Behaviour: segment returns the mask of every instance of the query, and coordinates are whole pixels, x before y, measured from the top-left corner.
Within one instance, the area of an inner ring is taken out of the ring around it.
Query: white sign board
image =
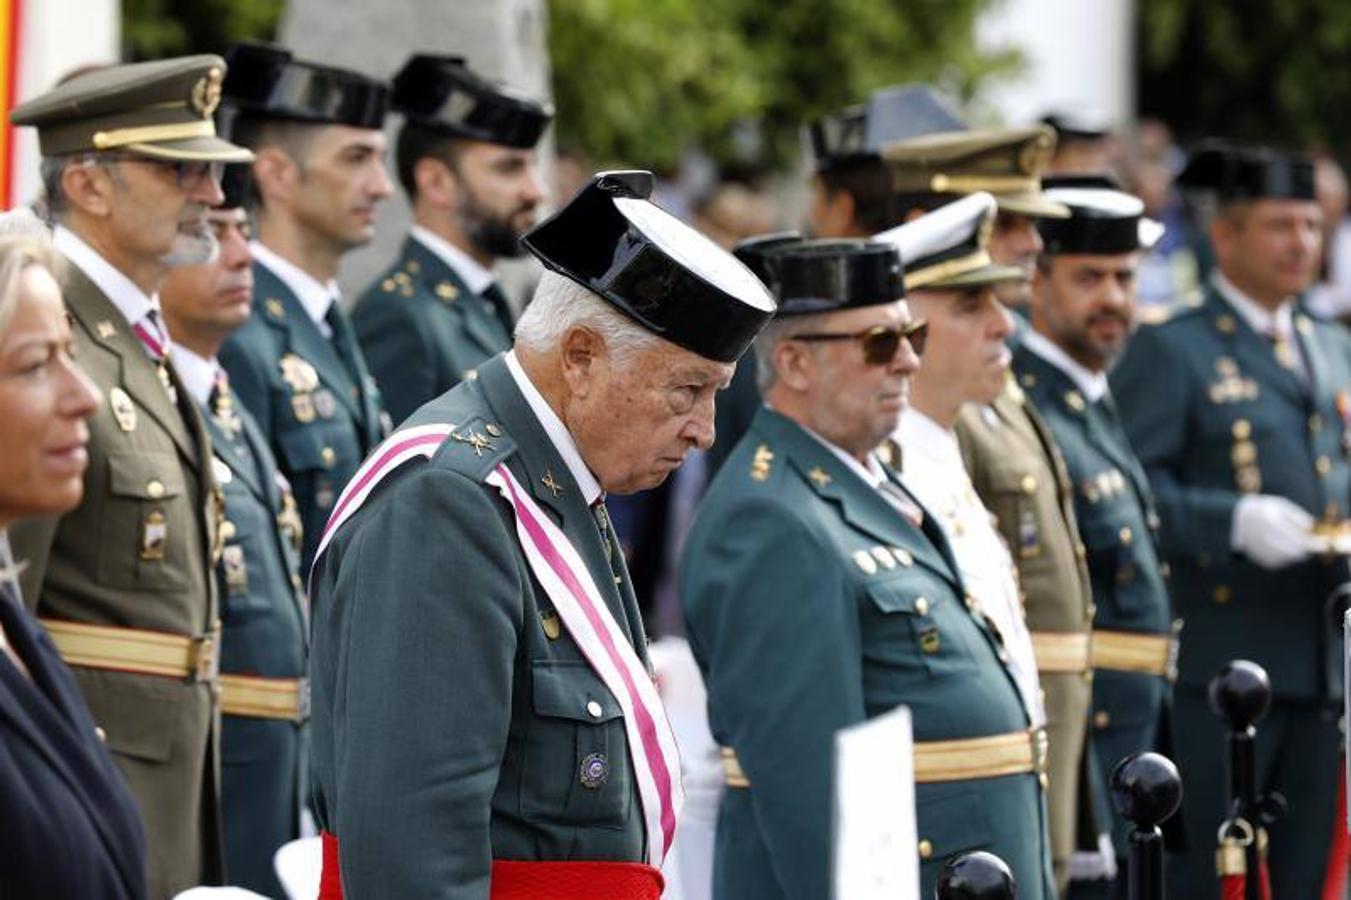
[[[835,775],[834,898],[845,900],[919,900],[919,868],[915,814],[913,742],[910,712],[905,706],[836,734]]]

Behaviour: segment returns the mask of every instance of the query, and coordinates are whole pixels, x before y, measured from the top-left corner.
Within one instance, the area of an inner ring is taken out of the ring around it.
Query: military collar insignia
[[[763,482],[767,480],[771,471],[771,465],[775,454],[764,444],[759,444],[755,450],[750,473],[752,479]]]
[[[122,431],[131,432],[136,429],[137,421],[137,413],[135,405],[125,390],[119,386],[114,386],[108,391],[109,403],[115,420]]]
[[[483,450],[492,450],[496,449],[489,438],[471,428],[468,434],[463,434],[456,432],[451,432],[450,437],[458,442],[468,444],[474,451],[476,456],[483,457]]]
[[[1086,403],[1081,393],[1076,390],[1069,390],[1064,395],[1064,402],[1074,412],[1082,414],[1086,408]]]
[[[554,478],[552,471],[547,468],[545,475],[541,477],[541,481],[544,486],[549,489],[553,497],[556,498],[560,495],[562,488]]]
[[[268,298],[264,304],[264,308],[269,315],[277,320],[281,320],[285,318],[285,311],[283,302],[276,298]]]
[[[1237,327],[1237,323],[1233,316],[1227,313],[1222,313],[1215,318],[1215,327],[1222,333],[1228,335],[1234,334]]]
[[[811,468],[808,474],[809,478],[820,487],[824,487],[830,484],[832,480],[831,476],[818,466]]]
[[[442,300],[447,303],[453,303],[458,297],[459,291],[455,286],[448,281],[442,281],[435,286],[435,294]]]
[[[105,340],[112,339],[115,335],[117,330],[115,325],[109,320],[101,320],[96,325],[96,331],[99,338]]]
[[[1295,317],[1295,327],[1302,335],[1309,336],[1313,333],[1313,324],[1311,320],[1307,315],[1300,314]]]

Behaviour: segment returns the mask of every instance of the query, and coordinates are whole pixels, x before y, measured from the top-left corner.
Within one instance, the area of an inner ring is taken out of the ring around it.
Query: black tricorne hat
[[[553,108],[504,86],[492,84],[472,71],[461,57],[415,54],[393,78],[392,108],[404,114],[409,123],[454,136],[479,140],[521,149],[533,148],[553,116]]]
[[[926,134],[964,131],[968,127],[952,109],[947,101],[927,84],[910,84],[879,89],[866,102],[823,117],[809,125],[808,134],[818,170],[825,170],[841,165],[876,157],[884,145]]]
[[[828,239],[795,242],[770,251],[775,280],[775,291],[779,304],[778,316],[806,315],[893,303],[905,297],[901,255],[894,246],[862,239]]]
[[[774,313],[775,304],[769,292],[746,266],[705,236],[649,201],[655,178],[649,171],[599,172],[569,203],[522,238],[523,245],[549,269],[591,290],[652,333],[704,357],[721,362],[735,362]]]
[[[375,129],[382,128],[390,93],[386,84],[354,71],[298,60],[285,48],[260,43],[242,43],[234,46],[226,56],[229,67],[223,86],[224,97],[243,118],[279,119],[322,124],[338,124]]]
[[[1163,233],[1163,226],[1144,215],[1144,201],[1123,191],[1119,183],[1109,175],[1051,175],[1042,180],[1046,195],[1070,209],[1070,218],[1055,220],[1038,220],[1036,224],[1047,254],[1123,254],[1152,247]]]
[[[775,281],[775,276],[772,265],[772,259],[776,252],[789,245],[804,241],[804,236],[800,231],[791,230],[765,234],[743,239],[732,248],[733,255],[751,270],[762,283],[773,292]]]
[[[1305,155],[1283,152],[1265,147],[1246,147],[1219,141],[1205,141],[1191,153],[1187,165],[1176,181],[1181,188],[1211,193],[1221,202],[1267,199],[1315,200],[1313,162]]]

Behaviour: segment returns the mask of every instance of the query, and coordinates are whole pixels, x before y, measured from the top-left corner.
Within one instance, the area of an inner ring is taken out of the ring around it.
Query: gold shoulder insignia
[[[818,466],[813,468],[808,472],[808,477],[820,487],[824,487],[830,484],[832,480],[831,476]]]
[[[458,296],[458,290],[454,285],[447,281],[442,281],[436,285],[435,292],[440,299],[447,302],[453,302]]]
[[[765,444],[759,444],[755,450],[750,473],[752,479],[763,482],[768,479],[774,454]]]

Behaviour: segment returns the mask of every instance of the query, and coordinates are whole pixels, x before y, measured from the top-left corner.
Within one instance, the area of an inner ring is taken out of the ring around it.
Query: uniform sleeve
[[[231,388],[245,408],[251,413],[267,441],[269,448],[274,446],[275,430],[269,377],[271,364],[256,343],[257,337],[246,324],[245,329],[235,334],[222,348],[219,354],[219,360],[228,373]]]
[[[324,821],[338,837],[345,898],[352,900],[393,897],[487,899],[490,887],[490,809],[511,716],[513,665],[522,614],[522,584],[505,523],[481,487],[458,474],[428,468],[398,482],[374,509],[348,525],[359,529],[335,557],[321,559],[315,607],[313,662],[315,699],[314,742]]]
[[[782,508],[768,503],[746,503],[718,520],[714,531],[685,552],[680,572],[690,640],[707,682],[711,725],[718,741],[734,748],[751,785],[750,795],[759,834],[763,836],[781,896],[796,899],[829,897],[834,733],[865,718],[856,606],[831,549]]]
[[[1143,327],[1134,335],[1126,353],[1111,374],[1111,385],[1131,444],[1145,469],[1154,494],[1162,525],[1161,540],[1165,556],[1176,559],[1206,554],[1219,563],[1229,559],[1232,515],[1239,496],[1235,491],[1186,484],[1181,475],[1189,441],[1190,412],[1197,401],[1197,387],[1189,376],[1179,352],[1168,344],[1160,327]]]
[[[362,302],[354,317],[360,345],[368,366],[380,389],[387,410],[396,426],[438,393],[435,362],[424,327],[413,312],[390,296],[368,295]]]

